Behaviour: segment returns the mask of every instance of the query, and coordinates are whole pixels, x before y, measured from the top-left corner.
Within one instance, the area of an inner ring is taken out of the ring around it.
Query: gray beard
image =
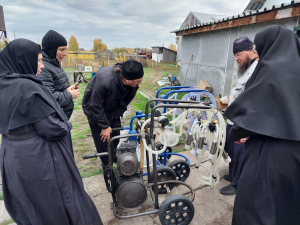
[[[247,60],[243,65],[239,66],[238,71],[238,77],[241,77],[251,65],[251,60],[249,57]]]

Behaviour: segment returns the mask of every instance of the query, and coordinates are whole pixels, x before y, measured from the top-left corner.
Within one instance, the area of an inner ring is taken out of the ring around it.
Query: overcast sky
[[[70,36],[75,35],[80,47],[88,50],[93,48],[93,39],[100,38],[111,49],[117,47],[128,47],[132,48],[136,47],[149,48],[153,46],[163,46],[168,47],[171,43],[175,44],[175,34],[169,32],[179,28],[185,19],[191,11],[201,13],[225,15],[229,16],[241,14],[250,0],[141,0],[46,0],[1,0],[0,3],[3,7],[8,36],[12,41],[14,38],[14,30],[17,38],[26,38],[36,42],[40,42],[47,31],[51,29],[57,31],[69,40]]]

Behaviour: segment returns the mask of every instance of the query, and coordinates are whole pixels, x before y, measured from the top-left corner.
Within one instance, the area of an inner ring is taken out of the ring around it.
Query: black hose
[[[114,166],[108,165],[106,166],[105,167],[103,172],[106,185],[107,189],[110,193],[115,193],[117,186],[117,181],[113,167]]]

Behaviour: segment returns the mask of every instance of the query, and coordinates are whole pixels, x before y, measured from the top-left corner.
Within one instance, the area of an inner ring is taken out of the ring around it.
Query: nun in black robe
[[[272,25],[257,34],[254,41],[260,59],[255,71],[246,86],[245,90],[232,104],[225,112],[224,116],[233,121],[234,125],[229,132],[229,137],[236,142],[242,138],[249,137],[245,145],[245,156],[240,169],[240,180],[234,205],[232,225],[291,225],[300,224],[300,124],[300,50],[299,39],[293,31],[277,25]]]
[[[0,165],[3,189],[3,195],[6,208],[12,219],[19,225],[67,225],[71,224],[84,225],[101,225],[102,221],[93,202],[84,189],[83,183],[65,137],[73,126],[67,119],[64,113],[49,91],[36,76],[38,63],[38,55],[41,51],[40,46],[25,39],[18,39],[11,42],[0,54],[0,106],[1,110],[0,123],[0,131],[2,138],[0,153]]]

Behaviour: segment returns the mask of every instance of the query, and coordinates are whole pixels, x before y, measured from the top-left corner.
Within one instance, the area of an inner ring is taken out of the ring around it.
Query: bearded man
[[[257,59],[258,57],[253,43],[248,37],[244,36],[244,37],[239,38],[234,41],[233,50],[234,57],[238,65],[238,78],[230,93],[228,106],[244,91],[246,83],[250,78],[256,67],[258,62]],[[231,161],[229,165],[229,173],[222,178],[232,183],[227,186],[220,189],[220,193],[224,195],[232,195],[236,194],[237,189],[239,181],[239,171],[240,165],[244,157],[245,151],[244,144],[238,144],[231,140],[230,140],[227,135],[226,140],[225,149],[231,158]],[[230,129],[234,123],[227,119],[227,124],[226,133],[228,134]]]

